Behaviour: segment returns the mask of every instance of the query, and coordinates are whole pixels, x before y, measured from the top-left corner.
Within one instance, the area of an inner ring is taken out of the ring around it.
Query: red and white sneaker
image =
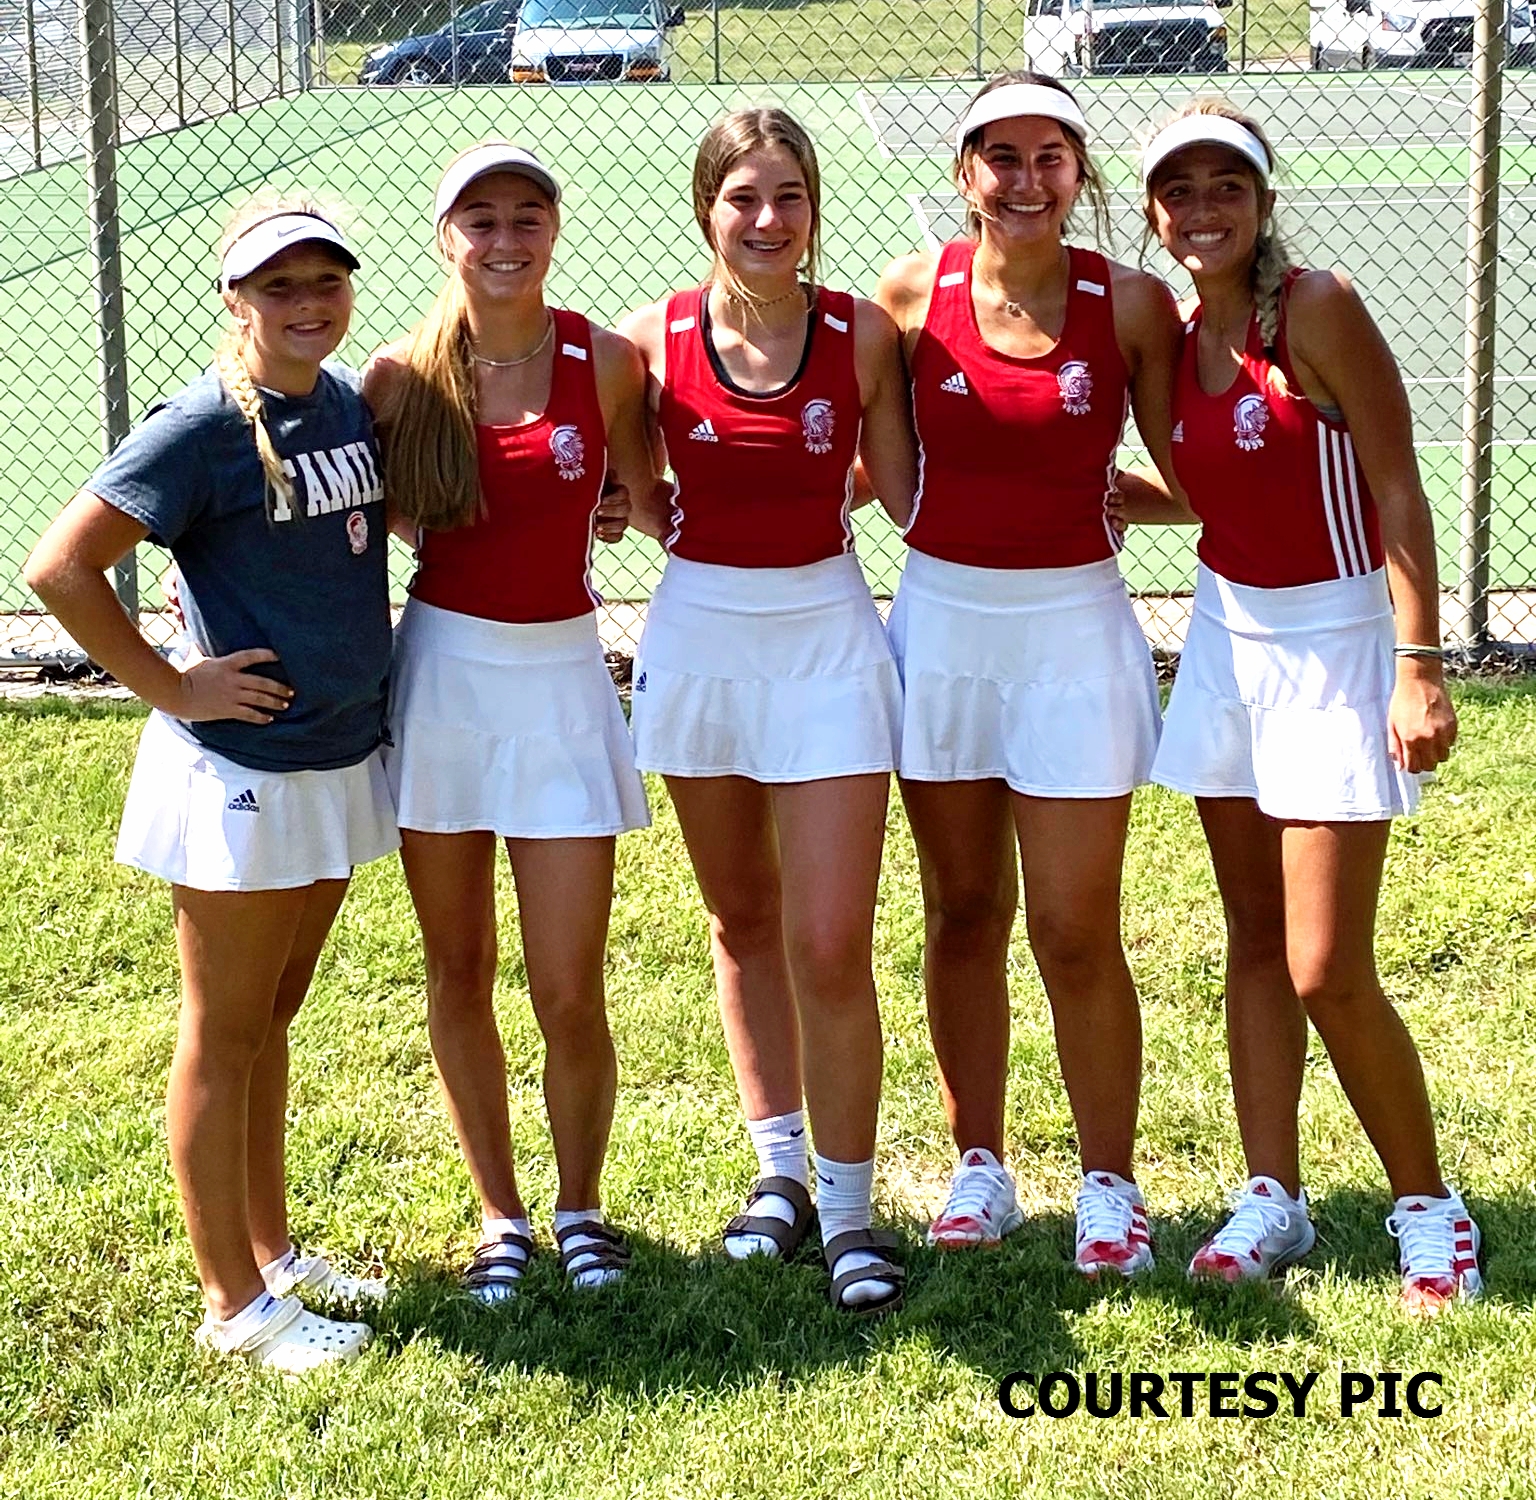
[[[1388,1233],[1398,1240],[1404,1305],[1410,1313],[1433,1317],[1452,1299],[1472,1300],[1481,1294],[1483,1283],[1478,1264],[1480,1232],[1456,1190],[1449,1188],[1447,1197],[1407,1196],[1397,1199],[1392,1214],[1385,1220]]]
[[[1231,1217],[1196,1252],[1189,1267],[1190,1278],[1220,1279],[1229,1283],[1274,1276],[1312,1251],[1317,1235],[1309,1217],[1304,1189],[1293,1200],[1280,1183],[1271,1177],[1255,1176],[1233,1196]]]
[[[1095,1279],[1101,1272],[1112,1271],[1127,1277],[1152,1267],[1153,1259],[1143,1194],[1135,1183],[1111,1172],[1093,1171],[1084,1176],[1076,1197],[1076,1243],[1074,1261],[1078,1272]]]
[[[967,1149],[952,1179],[946,1204],[927,1232],[928,1244],[942,1250],[996,1247],[1004,1237],[1023,1223],[1023,1215],[1018,1205],[1014,1180],[994,1154],[982,1148]]]

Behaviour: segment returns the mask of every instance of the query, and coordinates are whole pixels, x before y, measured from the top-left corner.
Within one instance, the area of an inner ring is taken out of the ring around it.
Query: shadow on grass
[[[634,1236],[635,1263],[622,1285],[585,1294],[566,1287],[552,1253],[538,1256],[517,1299],[496,1309],[480,1308],[459,1293],[453,1280],[434,1271],[405,1280],[377,1322],[380,1334],[393,1348],[421,1339],[494,1369],[554,1371],[591,1389],[654,1397],[664,1392],[724,1393],[772,1381],[789,1385],[824,1368],[898,1359],[905,1344],[936,1350],[996,1382],[1012,1370],[1078,1370],[1095,1361],[1073,1329],[1097,1306],[1110,1303],[1160,1337],[1174,1320],[1201,1338],[1242,1346],[1289,1345],[1316,1337],[1319,1322],[1295,1293],[1306,1277],[1380,1284],[1384,1323],[1395,1313],[1396,1247],[1381,1224],[1389,1205],[1384,1193],[1344,1190],[1313,1203],[1319,1243],[1292,1282],[1230,1286],[1189,1283],[1183,1269],[1212,1224],[1203,1214],[1153,1219],[1159,1266],[1133,1282],[1086,1282],[1070,1268],[1072,1221],[1066,1214],[1033,1218],[998,1251],[942,1255],[925,1247],[920,1223],[904,1222],[899,1257],[910,1272],[905,1306],[883,1320],[858,1319],[830,1308],[820,1256],[807,1251],[790,1263],[728,1261],[722,1253],[689,1254],[668,1243]],[[1536,1297],[1536,1198],[1521,1196],[1471,1204],[1484,1229],[1491,1301],[1528,1306]]]

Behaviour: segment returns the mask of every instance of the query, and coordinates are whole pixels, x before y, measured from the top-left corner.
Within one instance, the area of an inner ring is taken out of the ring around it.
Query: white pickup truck
[[[1471,61],[1475,8],[1470,0],[1312,0],[1309,20],[1312,67],[1320,69],[1406,67],[1450,68],[1464,67]],[[1515,0],[1506,11],[1506,55],[1511,64],[1528,64],[1536,53],[1536,39],[1529,0]]]
[[[1027,0],[1024,39],[1024,54],[1030,67],[1050,75],[1175,73],[1216,74],[1227,71],[1225,21],[1211,0]]]

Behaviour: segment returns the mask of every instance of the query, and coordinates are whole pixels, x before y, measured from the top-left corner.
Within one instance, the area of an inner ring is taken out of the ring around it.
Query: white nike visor
[[[220,271],[220,289],[227,292],[241,279],[251,274],[283,251],[299,244],[317,242],[332,246],[351,270],[358,270],[360,262],[335,226],[318,214],[285,212],[258,221],[240,233],[224,253]]]
[[[497,172],[511,172],[528,178],[541,188],[557,208],[561,198],[560,187],[552,171],[528,150],[503,142],[489,142],[464,152],[445,168],[435,194],[434,221],[439,226],[467,187],[478,178]]]

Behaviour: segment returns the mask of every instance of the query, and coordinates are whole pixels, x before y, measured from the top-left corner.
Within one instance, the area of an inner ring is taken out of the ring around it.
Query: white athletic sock
[[[573,1286],[583,1289],[592,1289],[620,1279],[623,1273],[619,1268],[594,1266],[590,1269],[582,1269],[583,1262],[577,1258],[566,1275]],[[583,1223],[603,1224],[604,1219],[600,1208],[577,1210],[555,1210],[554,1226],[557,1236],[569,1227]],[[606,1242],[592,1236],[576,1234],[565,1238],[561,1245],[562,1251],[570,1252],[589,1247],[595,1250],[606,1247]]]
[[[526,1269],[515,1269],[509,1260],[503,1260],[494,1278],[472,1289],[470,1295],[487,1306],[493,1306],[517,1295],[518,1289]],[[482,1242],[491,1241],[503,1235],[520,1235],[532,1242],[533,1234],[530,1222],[526,1217],[514,1218],[482,1216]]]
[[[809,1188],[809,1172],[804,1112],[798,1110],[746,1123],[758,1160],[760,1177],[780,1176],[790,1178]],[[779,1256],[779,1248],[773,1240],[761,1235],[742,1234],[725,1237],[724,1243],[727,1254],[734,1259],[744,1259],[752,1255]],[[777,1219],[788,1225],[795,1221],[795,1209],[784,1197],[769,1193],[752,1205],[751,1216]]]
[[[871,1201],[874,1165],[873,1159],[860,1163],[837,1162],[816,1154],[814,1158],[819,1216],[823,1246],[848,1230],[871,1228]],[[869,1280],[852,1284],[846,1291],[842,1300],[849,1305],[883,1300],[896,1290],[892,1283],[880,1280]],[[832,1269],[833,1276],[886,1259],[881,1253],[867,1250],[850,1250],[843,1254]]]
[[[288,1250],[282,1255],[260,1268],[260,1273],[266,1286],[271,1290],[282,1281],[295,1262],[297,1253],[295,1246],[291,1242]]]

